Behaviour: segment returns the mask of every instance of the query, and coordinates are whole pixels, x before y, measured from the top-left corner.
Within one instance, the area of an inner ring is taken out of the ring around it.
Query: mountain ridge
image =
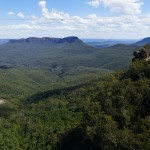
[[[134,45],[143,46],[147,44],[150,44],[150,37],[147,37],[135,43]]]
[[[55,43],[53,44],[60,43],[83,43],[82,40],[81,41],[78,37],[74,36],[69,36],[71,37],[60,38],[48,37],[44,37],[40,38],[36,37],[23,38],[19,39],[13,39],[9,40],[8,44],[9,43],[14,43],[12,44],[17,43],[33,43],[40,44],[44,44],[49,43],[47,44],[51,44]]]

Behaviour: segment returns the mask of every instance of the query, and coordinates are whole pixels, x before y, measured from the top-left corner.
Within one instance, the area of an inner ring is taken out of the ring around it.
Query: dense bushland
[[[128,71],[119,71],[102,78],[95,81],[94,80],[83,84],[57,88],[53,90],[49,90],[44,92],[40,92],[20,101],[19,100],[5,103],[0,105],[1,118],[0,121],[0,148],[4,150],[19,150],[23,149],[38,150],[83,150],[117,150],[148,150],[150,147],[150,72],[150,61],[140,60],[136,60],[132,62]]]

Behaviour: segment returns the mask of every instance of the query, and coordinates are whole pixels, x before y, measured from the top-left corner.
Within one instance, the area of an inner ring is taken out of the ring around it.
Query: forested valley
[[[22,62],[13,56],[15,61],[10,63],[6,60],[3,66],[11,67],[3,70],[2,69],[0,74],[1,78],[0,81],[1,85],[0,90],[1,94],[0,115],[0,149],[5,150],[149,150],[150,146],[150,64],[150,60],[135,58],[132,60],[133,56],[128,54],[128,50],[124,50],[122,55],[128,60],[130,59],[130,65],[123,70],[119,70],[114,66],[118,63],[118,69],[120,69],[121,62],[123,67],[128,65],[123,63],[126,61],[120,59],[120,63],[115,60],[116,55],[108,52],[117,47],[117,54],[122,45],[118,45],[110,48],[105,48],[105,52],[100,49],[100,55],[109,57],[109,63],[104,63],[104,59],[98,61],[94,54],[98,54],[98,49],[94,49],[94,53],[89,50],[89,55],[86,55],[85,61],[83,61],[78,64],[72,56],[73,63],[69,64],[72,60],[67,60],[68,64],[60,62],[63,58],[57,60],[58,64],[54,65],[54,60],[46,64],[46,59],[42,62],[36,61],[40,59],[38,55],[34,56],[37,60],[35,61],[22,53],[21,57],[25,59]],[[1,54],[5,53],[3,49],[16,46],[9,44],[4,46],[1,48]],[[74,50],[73,52],[80,61],[83,55],[78,56]],[[47,54],[42,56],[43,52],[39,50],[40,56],[46,58]],[[149,50],[150,46],[148,45],[143,48]],[[65,52],[69,51],[64,44]],[[95,61],[90,60],[89,56],[93,57]],[[98,62],[101,63],[102,68],[99,68]],[[29,64],[33,64],[35,65],[29,68]],[[131,46],[133,50],[137,46]],[[85,63],[89,59],[90,64]],[[86,53],[83,48],[82,54]],[[15,66],[9,66],[14,63]],[[83,45],[80,43],[78,47]],[[22,47],[19,43],[18,47]],[[33,45],[31,49],[35,49]],[[126,49],[130,47],[127,45]],[[130,48],[130,54],[132,52]]]

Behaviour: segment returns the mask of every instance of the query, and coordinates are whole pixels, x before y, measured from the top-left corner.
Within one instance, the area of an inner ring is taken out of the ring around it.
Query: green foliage
[[[150,78],[150,62],[148,61],[149,62],[142,60],[138,60],[134,62],[130,65],[130,69],[127,73],[127,77],[128,76],[134,80],[137,80],[141,78]]]
[[[18,127],[17,125],[6,120],[0,120],[0,132],[1,130],[0,135],[0,149],[5,150],[11,150],[9,149],[16,150],[21,150],[21,148],[19,146],[19,138],[18,131]]]
[[[13,100],[20,99],[24,99],[38,92],[47,91],[45,90],[51,89],[55,89],[61,87],[67,87],[69,86],[83,84],[91,81],[96,80],[99,78],[103,78],[107,74],[111,72],[107,70],[96,69],[92,68],[83,69],[85,68],[80,68],[80,71],[71,70],[73,71],[73,73],[67,72],[61,77],[58,76],[53,72],[47,69],[43,68],[26,68],[22,67],[24,68],[13,68],[6,70],[1,71],[0,74],[0,98],[2,98],[10,100],[15,99]]]
[[[144,47],[145,49],[149,49],[150,48],[150,44],[146,44]]]
[[[83,122],[80,127],[73,129],[71,133],[68,134],[62,142],[62,146],[61,148],[66,150],[73,149],[82,149],[82,150],[86,149],[91,150],[100,149],[104,150],[115,149],[144,149],[148,150],[150,145],[150,140],[149,142],[150,134],[149,135],[150,128],[150,124],[149,126],[150,120],[150,92],[149,88],[150,82],[149,75],[145,73],[146,72],[142,70],[147,70],[149,66],[149,61],[145,62],[138,61],[132,64],[132,66],[129,71],[125,72],[120,72],[114,75],[116,76],[109,78],[113,81],[107,81],[103,82],[101,86],[95,91],[95,94],[85,99],[84,105]],[[77,139],[74,132],[78,132],[78,130],[82,131],[78,136],[83,138],[78,141],[78,140],[70,145],[68,144],[73,141],[67,137],[73,136],[73,139]],[[138,72],[144,72],[143,77],[134,78],[140,73]],[[134,76],[132,75],[134,71]],[[81,146],[75,146],[80,145]]]
[[[107,70],[96,69],[89,67],[77,67],[77,70],[73,69],[68,63],[65,67],[55,66],[55,65],[49,70],[46,68],[20,68],[12,68],[1,72],[0,88],[2,97],[10,99],[9,103],[5,98],[5,103],[0,104],[0,149],[9,150],[9,149],[20,150],[22,149],[27,150],[129,150],[135,149],[140,150],[148,150],[150,146],[150,74],[150,61],[134,61],[131,65],[128,71],[122,71],[111,74],[107,76],[101,76],[101,71],[103,71],[107,74]],[[18,98],[23,98],[25,99],[18,100]],[[76,62],[70,65],[76,65]],[[69,69],[64,68],[67,66]],[[64,72],[62,73],[62,68]]]

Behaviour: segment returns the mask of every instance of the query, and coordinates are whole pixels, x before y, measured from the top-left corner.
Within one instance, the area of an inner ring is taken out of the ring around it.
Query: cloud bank
[[[7,36],[12,37],[14,38],[14,34],[15,35],[20,38],[21,37],[38,36],[40,37],[45,36],[62,37],[69,36],[73,35],[78,36],[81,38],[142,38],[146,36],[149,36],[150,32],[150,15],[145,17],[139,15],[140,11],[139,9],[141,5],[141,1],[133,1],[132,2],[128,8],[135,7],[134,2],[136,5],[136,2],[137,2],[137,12],[133,14],[134,13],[123,13],[118,16],[108,17],[99,16],[95,14],[90,14],[84,17],[77,16],[73,16],[65,12],[54,9],[48,10],[46,1],[41,0],[38,4],[40,9],[41,15],[41,16],[32,15],[27,17],[23,14],[20,13],[19,17],[30,19],[34,19],[30,21],[26,21],[19,23],[14,22],[10,25],[5,26],[1,25],[0,28],[0,36],[6,35],[6,30],[7,32]],[[116,5],[114,6],[112,11],[121,11],[119,6],[123,6],[117,2],[122,0],[111,0],[111,4],[113,4],[117,3],[118,7],[118,10]],[[109,5],[110,7],[110,0],[105,1],[108,7]],[[126,10],[125,7],[123,12]],[[126,2],[128,1],[130,0],[126,0]]]

